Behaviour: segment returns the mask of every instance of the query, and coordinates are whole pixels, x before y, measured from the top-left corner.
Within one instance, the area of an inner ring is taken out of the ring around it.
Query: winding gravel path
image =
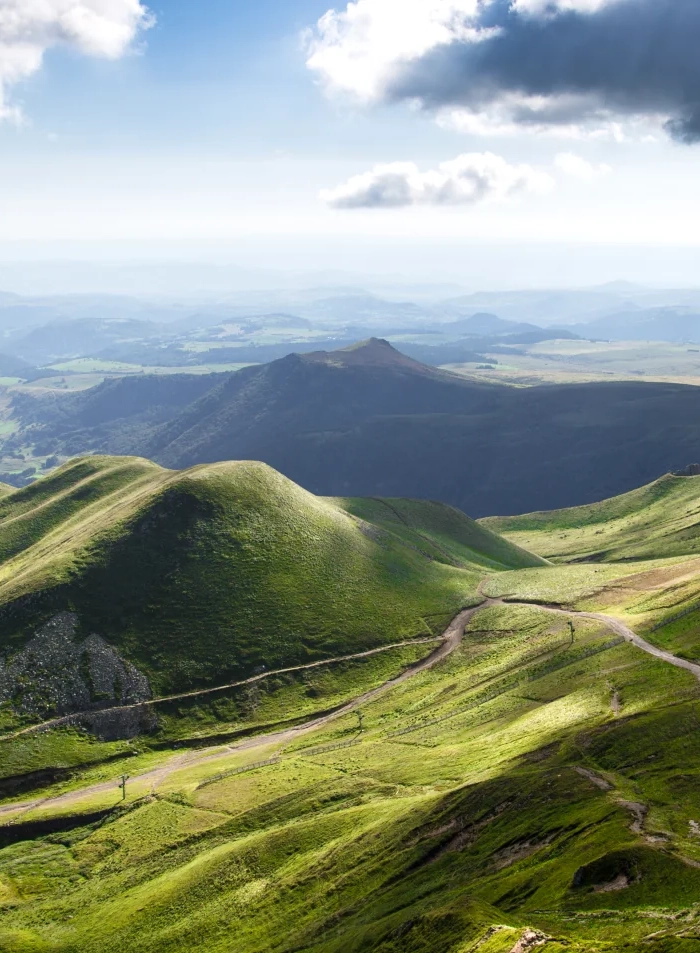
[[[131,778],[131,783],[150,784],[153,792],[171,774],[178,769],[192,767],[229,757],[234,753],[278,743],[288,743],[333,721],[371,701],[400,684],[431,668],[452,653],[461,644],[465,628],[474,615],[488,605],[495,604],[497,600],[486,599],[484,603],[460,612],[444,632],[439,646],[424,659],[413,665],[391,680],[359,696],[331,712],[294,727],[271,733],[255,736],[230,746],[218,745],[195,754],[187,753],[176,756],[159,768]],[[65,807],[76,803],[86,797],[115,790],[115,781],[90,786],[53,798],[41,798],[0,806],[0,816],[14,814],[16,818],[39,806]],[[279,673],[298,671],[334,662],[361,658],[404,645],[419,644],[416,639],[380,649],[358,654],[264,674],[236,684],[248,684]],[[42,727],[55,727],[57,723],[51,722]],[[191,697],[199,692],[177,697]]]
[[[193,767],[228,757],[234,753],[280,743],[289,743],[357,709],[401,684],[428,670],[453,653],[461,644],[465,628],[474,616],[488,607],[501,605],[534,607],[556,615],[591,619],[603,623],[623,638],[651,656],[692,673],[700,680],[700,665],[677,657],[649,643],[620,621],[606,614],[565,609],[557,605],[545,604],[505,597],[485,597],[480,605],[461,611],[444,632],[440,645],[424,659],[389,681],[359,696],[331,712],[294,727],[249,738],[234,745],[205,749],[195,754],[187,753],[176,756],[160,767],[132,778],[131,783],[150,784],[153,792],[175,770]],[[0,816],[13,814],[15,819],[36,807],[49,805],[59,807],[70,806],[89,796],[114,790],[115,782],[108,782],[91,786],[53,798],[39,798],[0,807]],[[265,673],[232,685],[169,697],[173,699],[192,697],[231,687],[253,683],[276,674],[294,672],[342,661],[366,657],[401,646],[418,643],[414,640],[353,655]],[[53,727],[66,721],[57,720],[38,727]],[[151,705],[165,699],[153,699]]]
[[[428,638],[407,640],[349,655],[320,660],[302,665],[264,672],[246,679],[212,687],[171,695],[158,697],[126,705],[95,709],[82,712],[76,712],[38,723],[5,735],[0,735],[0,742],[58,727],[67,726],[77,722],[84,715],[95,715],[116,714],[155,706],[160,703],[176,701],[204,696],[218,692],[254,684],[274,676],[305,671],[344,662],[362,659],[412,645],[429,644],[443,640],[444,636],[432,636]]]
[[[667,663],[690,672],[700,679],[700,664],[695,663],[678,657],[651,644],[619,620],[605,614],[566,609],[556,605],[527,602],[506,597],[499,600],[491,600],[506,605],[525,605],[535,607],[559,615],[579,617],[602,622],[623,638],[648,654]]]

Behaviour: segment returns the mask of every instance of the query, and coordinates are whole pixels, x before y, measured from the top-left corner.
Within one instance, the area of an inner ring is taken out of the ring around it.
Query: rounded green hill
[[[223,683],[265,667],[270,669],[348,654],[418,636],[440,633],[451,617],[474,597],[479,572],[541,564],[540,560],[488,532],[454,509],[434,504],[335,501],[315,497],[263,463],[243,462],[203,465],[184,472],[170,471],[138,458],[85,457],[0,502],[0,636],[8,653],[21,649],[37,627],[60,612],[75,612],[81,636],[97,633],[148,678],[158,694]],[[411,518],[394,521],[400,505]]]

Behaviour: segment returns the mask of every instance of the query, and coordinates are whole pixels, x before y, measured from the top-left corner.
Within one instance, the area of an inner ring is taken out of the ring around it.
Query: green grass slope
[[[546,564],[546,561],[515,545],[453,507],[443,503],[419,500],[371,498],[339,498],[336,502],[352,514],[384,529],[411,543],[418,536],[423,547],[437,560],[465,566],[475,565],[498,570],[528,568]]]
[[[555,561],[586,560],[612,562],[621,560],[658,558],[689,555],[700,553],[700,476],[681,477],[668,474],[653,483],[620,496],[589,505],[511,517],[486,518],[480,521],[482,526],[503,535],[514,543]]]
[[[9,953],[232,953],[516,953],[540,948],[555,953],[690,953],[700,934],[700,848],[696,831],[699,820],[700,690],[694,677],[641,653],[595,621],[580,622],[572,645],[566,622],[536,607],[499,605],[473,618],[461,649],[444,662],[365,706],[362,735],[353,713],[290,743],[273,742],[253,752],[221,750],[213,762],[179,763],[168,777],[141,779],[133,758],[126,805],[114,784],[70,805],[40,804],[12,820],[25,825],[53,817],[57,829],[28,831],[10,843],[12,828],[0,828],[0,948]]]
[[[150,679],[154,692],[162,694],[232,681],[262,666],[272,669],[352,653],[417,636],[439,633],[454,613],[472,598],[482,567],[515,568],[540,562],[476,526],[457,511],[404,504],[418,513],[417,530],[403,524],[395,531],[353,514],[335,502],[314,497],[264,464],[246,462],[205,465],[183,472],[168,471],[140,458],[90,457],[65,466],[50,476],[0,501],[0,636],[5,653],[20,650],[37,625],[64,609],[77,613],[82,636],[96,631]]]
[[[13,758],[22,770],[70,761],[81,744],[93,760],[68,779],[54,778],[28,804],[0,795],[0,950],[15,953],[429,953],[692,953],[700,939],[700,690],[696,677],[642,651],[599,618],[576,618],[575,629],[543,605],[505,603],[485,605],[469,622],[461,645],[439,664],[362,703],[362,728],[353,710],[297,736],[268,734],[270,724],[354,697],[418,657],[415,644],[373,659],[369,673],[350,663],[268,686],[251,725],[262,737],[231,746],[216,738],[202,751],[169,750],[147,741],[97,745],[73,729],[44,732],[0,743],[0,757]],[[698,478],[669,478],[586,510],[522,517],[537,540],[601,530],[629,561],[618,565],[546,565],[445,506],[410,500],[317,499],[261,464],[224,464],[175,474],[139,460],[89,459],[18,495],[20,506],[0,509],[8,533],[1,567],[24,566],[19,584],[9,572],[1,585],[32,594],[37,580],[55,578],[84,618],[109,623],[105,602],[124,616],[113,636],[127,653],[140,643],[187,660],[185,631],[202,660],[217,653],[206,634],[213,625],[222,644],[243,653],[253,636],[274,653],[279,644],[256,630],[244,607],[264,614],[286,653],[327,651],[342,618],[345,636],[360,645],[369,625],[380,638],[404,624],[414,635],[481,581],[484,593],[608,612],[648,635],[698,601],[700,562],[689,535],[690,558],[639,559],[644,546],[663,557],[690,532]],[[166,703],[160,715],[186,733],[202,721],[202,708]],[[231,612],[232,634],[216,629],[220,613]],[[115,782],[129,774],[125,804]],[[41,547],[40,567],[28,554]]]

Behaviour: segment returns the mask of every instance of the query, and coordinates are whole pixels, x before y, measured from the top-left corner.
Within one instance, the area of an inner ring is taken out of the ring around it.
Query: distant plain
[[[485,357],[493,359],[493,365],[488,367],[475,363],[445,365],[448,370],[479,380],[486,380],[523,386],[629,380],[700,385],[700,346],[653,341],[621,341],[553,340],[515,348],[510,354],[485,352]]]

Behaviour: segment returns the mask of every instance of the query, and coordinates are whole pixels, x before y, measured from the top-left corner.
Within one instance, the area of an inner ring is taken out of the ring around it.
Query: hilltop
[[[695,467],[688,467],[688,475],[668,474],[645,486],[625,494],[590,505],[528,514],[516,517],[482,519],[481,525],[504,535],[509,539],[555,561],[589,561],[602,562],[692,555],[700,553],[700,480]]]
[[[388,341],[378,338],[371,338],[352,345],[332,351],[317,351],[301,355],[302,361],[340,367],[362,366],[369,367],[382,367],[395,369],[402,368],[420,374],[436,377],[441,376],[438,369],[421,363],[405,355],[391,345]]]
[[[342,350],[289,356],[265,366],[248,368],[230,377],[160,429],[148,447],[148,455],[172,467],[212,461],[224,456],[264,459],[315,492],[333,494],[349,490],[355,495],[366,495],[365,487],[355,489],[355,481],[328,479],[323,472],[328,466],[328,458],[344,448],[329,446],[355,429],[376,419],[441,412],[452,400],[459,409],[490,401],[492,388],[488,385],[471,386],[458,377],[407,358],[386,342],[375,339]],[[375,448],[368,446],[364,466],[370,465]]]
[[[93,457],[75,461],[34,484],[0,500],[0,641],[9,658],[4,698],[25,699],[18,707],[28,715],[46,717],[72,710],[48,662],[34,663],[32,657],[60,657],[60,646],[84,645],[89,657],[112,672],[102,689],[107,707],[121,698],[116,682],[146,683],[159,695],[232,682],[261,668],[274,669],[345,655],[440,632],[455,613],[473,597],[480,572],[539,565],[543,561],[496,537],[461,513],[438,504],[397,502],[386,505],[393,514],[399,506],[409,515],[397,524],[374,516],[360,501],[334,501],[315,497],[262,463],[242,462],[205,465],[184,472],[168,471],[144,459]],[[69,674],[82,698],[80,672]],[[94,652],[88,648],[93,635],[101,640]]]

